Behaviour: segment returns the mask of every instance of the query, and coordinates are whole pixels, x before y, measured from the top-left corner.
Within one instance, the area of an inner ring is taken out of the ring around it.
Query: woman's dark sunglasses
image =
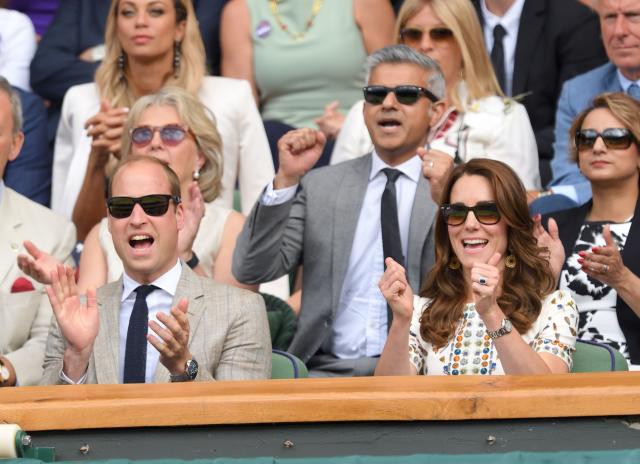
[[[427,89],[422,87],[411,85],[401,85],[393,88],[377,85],[363,87],[364,98],[367,103],[375,105],[382,104],[389,92],[393,92],[398,102],[405,105],[412,105],[416,103],[420,96],[424,96],[428,98],[433,102],[437,102],[438,98],[433,93]]]
[[[417,28],[407,27],[400,30],[400,37],[403,44],[414,44],[419,43],[422,41],[425,31]],[[454,37],[451,29],[444,27],[437,27],[426,31],[432,41],[436,42],[448,40]]]
[[[575,143],[578,150],[591,149],[594,145],[598,137],[601,137],[607,148],[614,149],[627,149],[631,144],[636,142],[635,138],[627,128],[605,128],[601,133],[593,129],[584,129],[576,132]]]
[[[471,207],[459,203],[453,204],[446,204],[441,207],[441,213],[446,224],[452,226],[457,226],[463,224],[466,220],[469,211],[473,211],[474,214],[477,221],[485,225],[492,225],[498,223],[502,219],[495,202],[481,202]]]
[[[147,215],[156,217],[164,215],[168,209],[170,201],[173,200],[176,205],[181,202],[180,196],[175,196],[163,194],[152,194],[139,197],[128,197],[124,196],[112,197],[107,200],[107,205],[109,213],[112,217],[119,219],[126,218],[130,216],[136,204],[139,204]]]
[[[142,126],[131,129],[130,134],[131,140],[133,144],[140,147],[148,145],[152,140],[156,132],[159,132],[163,143],[169,146],[175,146],[181,143],[186,137],[189,132],[190,132],[188,128],[180,125],[172,124],[158,127],[156,126]]]

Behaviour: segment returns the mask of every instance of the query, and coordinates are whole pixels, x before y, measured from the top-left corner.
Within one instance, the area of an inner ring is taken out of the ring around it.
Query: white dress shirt
[[[182,266],[179,260],[170,270],[151,283],[158,288],[149,294],[146,299],[149,312],[149,320],[156,321],[161,327],[165,327],[157,318],[159,311],[169,315],[182,270]],[[123,384],[124,374],[124,366],[126,347],[126,342],[129,323],[136,297],[135,290],[138,286],[143,285],[135,281],[124,272],[123,277],[123,287],[119,317],[119,381]],[[160,353],[147,341],[147,351],[145,377],[145,383],[153,383]],[[59,377],[67,383],[76,384],[86,383],[86,372],[78,382],[73,382],[62,370]],[[148,334],[155,335],[154,331],[149,329]]]
[[[505,71],[505,92],[508,96],[512,96],[513,72],[514,72],[515,54],[519,28],[519,24],[525,0],[515,0],[512,5],[502,17],[496,15],[489,11],[486,5],[486,0],[481,0],[481,9],[484,20],[484,34],[487,51],[490,53],[493,48],[494,39],[493,35],[493,31],[496,25],[501,24],[506,32],[503,40]]]
[[[392,167],[384,163],[374,151],[368,186],[359,215],[350,257],[333,327],[333,334],[322,347],[323,351],[344,359],[357,359],[366,356],[378,356],[382,351],[387,337],[387,304],[378,287],[378,283],[384,271],[383,253],[381,229],[381,198],[388,178],[381,169]],[[422,172],[422,163],[417,155],[409,160],[393,168],[403,172],[396,181],[396,195],[401,242],[403,255],[407,256],[409,229],[413,204],[418,182]],[[266,189],[261,199],[261,203],[267,205],[277,205],[289,200],[295,195],[297,186],[274,191],[272,183]]]
[[[621,71],[617,68],[617,76],[623,91],[628,94],[629,87],[633,84],[640,86],[640,79],[635,81],[630,80],[623,75]]]
[[[149,320],[157,322],[160,326],[165,327],[157,318],[159,311],[169,315],[182,270],[181,264],[178,260],[173,268],[150,284],[159,288],[149,294],[146,299],[149,312]],[[120,355],[119,370],[119,381],[123,383],[124,373],[124,366],[126,347],[126,342],[129,323],[136,297],[135,290],[138,286],[142,285],[131,278],[124,272],[123,277],[123,290],[121,298],[121,305],[119,319],[119,351]],[[156,369],[159,359],[159,352],[147,341],[146,371],[145,376],[145,383],[153,383]],[[156,336],[154,331],[149,329],[147,333]]]

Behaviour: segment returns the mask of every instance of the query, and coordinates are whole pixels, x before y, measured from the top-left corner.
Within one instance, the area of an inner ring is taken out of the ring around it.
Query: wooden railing
[[[5,388],[0,390],[0,423],[17,423],[25,430],[33,431],[185,425],[285,423],[344,421],[391,421],[497,419],[640,415],[640,372],[616,372],[611,373],[532,376],[389,377],[252,381],[143,385],[99,385]]]

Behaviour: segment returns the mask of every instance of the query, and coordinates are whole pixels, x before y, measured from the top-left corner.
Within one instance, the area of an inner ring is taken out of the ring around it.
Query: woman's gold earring
[[[505,258],[505,266],[510,269],[511,269],[515,268],[517,261],[515,255],[511,254]]]
[[[452,270],[456,270],[460,268],[460,263],[457,257],[453,256],[455,257],[452,257],[448,264],[448,267]]]

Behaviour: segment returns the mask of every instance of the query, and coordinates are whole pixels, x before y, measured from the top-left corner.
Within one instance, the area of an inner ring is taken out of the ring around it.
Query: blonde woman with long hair
[[[273,177],[274,173],[266,135],[248,83],[240,80],[205,76],[205,54],[191,0],[113,0],[107,20],[105,36],[106,56],[96,73],[96,82],[72,87],[65,97],[55,145],[53,177],[52,208],[77,222],[80,238],[105,215],[104,208],[96,208],[94,199],[103,197],[105,181],[105,168],[111,158],[120,156],[120,138],[127,111],[139,97],[156,92],[166,85],[177,86],[195,95],[213,114],[222,139],[222,149],[225,166],[219,202],[232,207],[234,188],[237,180],[240,187],[243,212],[248,212],[265,184]]]
[[[525,107],[511,99],[505,98],[499,86],[484,46],[481,27],[472,4],[467,0],[406,0],[400,10],[396,24],[396,40],[432,58],[440,65],[446,82],[445,113],[437,125],[430,130],[429,145],[418,152],[423,158],[424,175],[429,178],[434,198],[437,202],[443,182],[456,164],[478,157],[500,160],[512,167],[519,175],[527,190],[538,189],[540,185],[537,148],[533,131]],[[332,156],[332,164],[371,152],[372,146],[362,115],[363,102],[359,102],[352,107],[336,142]]]

